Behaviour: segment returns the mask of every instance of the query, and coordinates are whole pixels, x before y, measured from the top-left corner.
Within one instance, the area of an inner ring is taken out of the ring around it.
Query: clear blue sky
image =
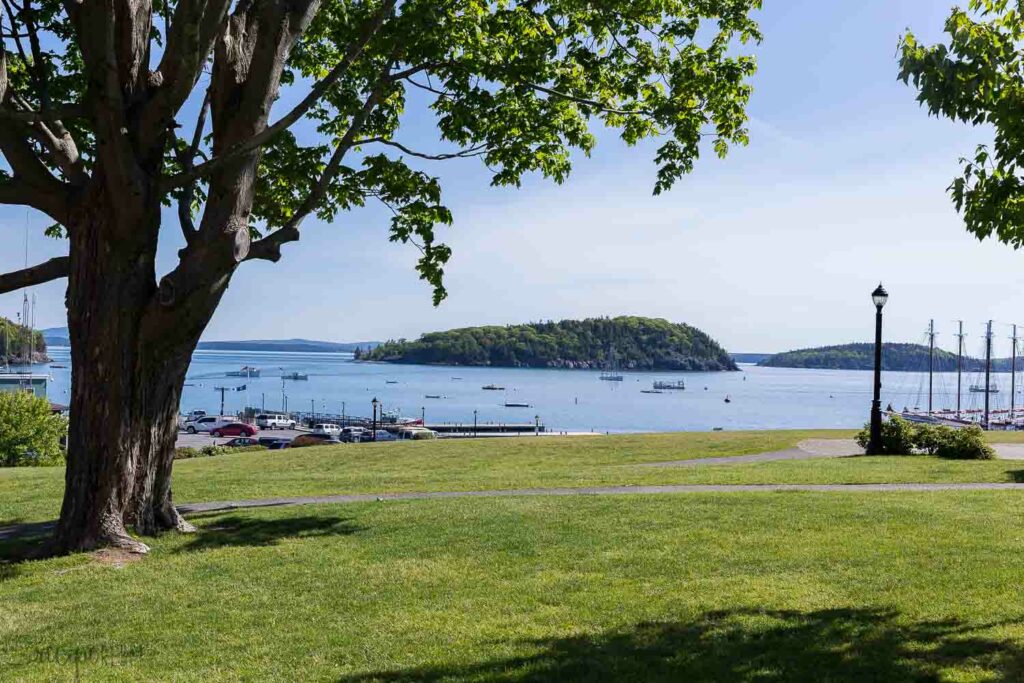
[[[940,344],[949,346],[954,319],[964,318],[974,351],[985,319],[1024,323],[1024,288],[1018,286],[1024,258],[1006,246],[969,237],[944,190],[958,170],[958,158],[989,138],[988,132],[928,117],[915,101],[913,91],[896,80],[896,41],[907,26],[926,40],[938,40],[951,0],[866,0],[862,2],[767,0],[759,17],[766,40],[756,50],[760,68],[750,109],[751,144],[720,161],[709,154],[668,196],[652,197],[654,170],[650,148],[628,149],[607,135],[591,158],[578,160],[573,178],[562,187],[531,177],[520,190],[490,189],[485,171],[475,159],[429,165],[441,176],[456,223],[442,235],[455,251],[448,272],[449,299],[435,310],[428,287],[415,278],[415,250],[386,241],[387,216],[376,208],[340,216],[333,225],[307,222],[302,241],[288,247],[280,264],[252,263],[242,266],[206,334],[207,339],[304,337],[344,341],[416,336],[422,332],[458,326],[625,314],[649,315],[697,325],[734,351],[777,351],[795,347],[870,339],[873,317],[868,294],[881,279],[891,292],[886,337],[896,340],[920,341],[929,316],[936,318]],[[0,215],[4,238],[0,270],[21,266],[24,221],[38,228],[29,243],[32,262],[60,253],[63,246],[40,235],[45,219],[7,208]],[[63,281],[36,288],[39,326],[63,326]],[[415,124],[402,138],[425,149],[439,149],[432,128]],[[160,266],[170,269],[179,242],[175,226],[168,225]],[[0,315],[20,311],[21,294],[0,295]]]

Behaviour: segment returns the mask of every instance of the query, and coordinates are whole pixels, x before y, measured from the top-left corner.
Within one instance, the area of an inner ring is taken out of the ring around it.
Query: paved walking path
[[[644,467],[666,468],[737,464],[785,460],[797,460],[846,457],[854,455],[863,455],[863,450],[851,439],[810,439],[799,442],[795,448],[778,451],[759,453],[747,455],[701,458],[694,459],[645,463],[638,465]]]

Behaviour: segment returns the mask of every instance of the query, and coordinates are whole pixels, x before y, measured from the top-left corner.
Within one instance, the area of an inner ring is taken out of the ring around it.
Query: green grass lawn
[[[954,681],[1020,680],[1024,673],[1024,597],[1018,587],[1024,572],[1024,498],[1016,492],[947,492],[939,493],[801,493],[406,501],[251,510],[198,517],[201,534],[158,538],[146,558],[115,569],[85,555],[0,567],[0,680],[72,680],[77,665],[79,680],[566,681]]]
[[[521,438],[351,445],[239,454],[177,462],[175,469],[175,500],[187,502],[328,494],[656,484],[693,484],[991,482],[1024,481],[1024,461],[947,461],[929,457],[897,457],[832,459],[686,468],[652,468],[636,466],[643,463],[745,454],[787,449],[808,438],[850,438],[852,431],[763,431],[755,432],[686,433],[614,436]],[[54,468],[0,469],[0,526],[13,522],[53,519],[58,515],[63,484],[63,469]],[[1020,433],[996,433],[999,440],[1020,440]]]

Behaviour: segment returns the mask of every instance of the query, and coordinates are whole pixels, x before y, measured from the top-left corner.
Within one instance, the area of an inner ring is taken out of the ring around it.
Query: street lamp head
[[[379,404],[378,400],[375,396],[370,403],[375,407]]]
[[[880,282],[878,286],[872,293],[872,299],[876,307],[880,310],[886,303],[889,295]]]

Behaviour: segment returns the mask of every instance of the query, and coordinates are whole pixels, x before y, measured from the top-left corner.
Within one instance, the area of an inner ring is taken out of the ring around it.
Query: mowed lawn
[[[380,502],[235,511],[198,517],[199,535],[156,538],[149,556],[118,568],[84,555],[0,567],[0,680],[355,681],[1017,681],[1024,677],[1024,530],[1024,496],[1014,490],[930,493],[753,493],[561,498],[493,498]]]
[[[574,487],[608,485],[693,484],[1004,482],[1024,481],[1024,461],[963,462],[927,457],[903,457],[823,459],[682,468],[656,468],[639,466],[644,463],[739,455],[788,449],[807,438],[851,438],[851,431],[763,431],[563,437],[529,437],[452,441],[347,445],[228,455],[177,462],[175,466],[175,498],[178,503],[336,494],[423,491],[459,491],[537,487]],[[63,470],[59,468],[0,469],[0,525],[56,518],[63,489]],[[993,433],[993,439],[1020,442],[1024,433]]]

